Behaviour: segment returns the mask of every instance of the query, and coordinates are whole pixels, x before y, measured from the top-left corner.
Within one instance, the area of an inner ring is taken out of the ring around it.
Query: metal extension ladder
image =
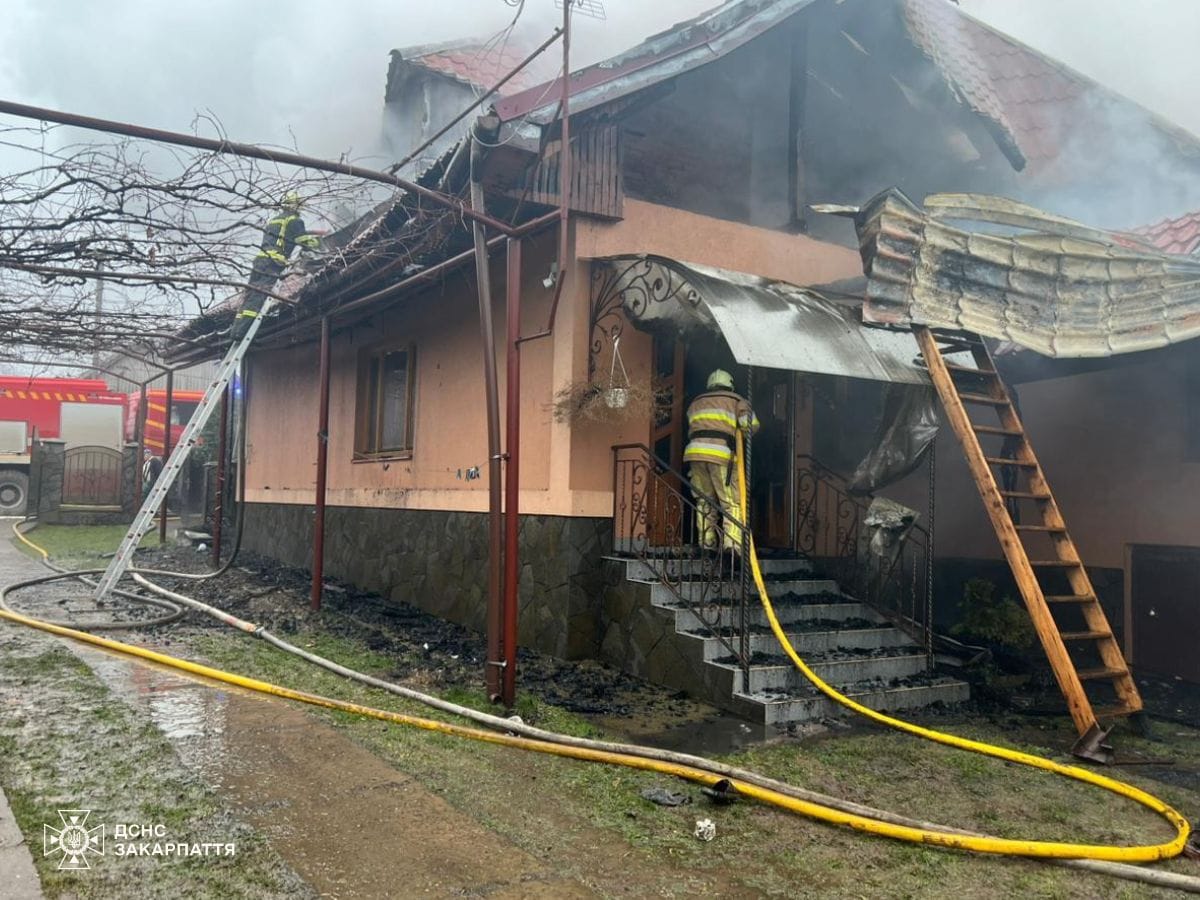
[[[1111,761],[1112,749],[1097,719],[1138,714],[1142,709],[1142,700],[1060,510],[1008,392],[982,339],[972,334],[936,335],[926,327],[913,327],[921,352],[952,428],[964,450],[970,470],[1080,737],[1072,752],[1082,758],[1104,763]],[[1083,684],[1110,683],[1117,701],[1106,707],[1094,707]],[[999,426],[972,422],[966,405],[991,409],[999,417]],[[1011,511],[1017,503],[1031,503],[1036,510],[1036,524],[1017,524]],[[970,351],[975,366],[958,365],[947,361],[942,354]],[[1026,540],[1049,539],[1050,549],[1031,559]],[[1065,631],[1051,610],[1051,606],[1079,622]],[[986,453],[980,441],[1001,438],[1005,441],[1005,449]],[[998,484],[994,470],[1011,472],[1004,489]],[[1068,587],[1047,590],[1056,580]]]
[[[199,436],[213,413],[220,405],[224,392],[238,370],[241,362],[252,343],[265,316],[271,309],[274,300],[268,296],[243,338],[229,349],[211,383],[183,431],[178,442],[153,485],[97,586],[95,597],[97,601],[103,601],[127,570],[134,552],[143,537],[152,526],[154,517],[165,501],[168,493],[183,467]]]

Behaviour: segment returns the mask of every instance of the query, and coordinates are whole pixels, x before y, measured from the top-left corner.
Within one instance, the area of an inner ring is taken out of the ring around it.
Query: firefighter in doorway
[[[741,527],[731,517],[740,521],[737,482],[736,435],[738,430],[756,432],[760,425],[747,400],[733,391],[733,378],[729,372],[719,369],[712,372],[707,381],[707,390],[695,398],[687,409],[688,439],[683,458],[688,467],[689,479],[696,503],[696,526],[701,548],[708,551],[729,550],[740,553],[742,540]]]
[[[248,282],[245,299],[233,325],[232,338],[234,342],[240,341],[258,314],[266,298],[261,290],[270,290],[283,272],[295,247],[313,250],[320,244],[317,234],[309,233],[299,213],[302,205],[301,198],[295,193],[288,193],[281,203],[279,213],[268,222],[264,230],[260,249],[254,260]]]

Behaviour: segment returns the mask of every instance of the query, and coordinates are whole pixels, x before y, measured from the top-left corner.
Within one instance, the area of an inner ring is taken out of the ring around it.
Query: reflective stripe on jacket
[[[687,408],[688,436],[689,440],[683,455],[684,462],[712,462],[727,463],[732,460],[736,433],[739,428],[754,431],[758,429],[759,423],[748,402],[736,393],[725,391],[710,391],[697,396]]]
[[[316,236],[307,234],[305,223],[296,213],[287,213],[270,220],[264,230],[261,246],[258,256],[268,258],[281,265],[285,265],[297,244],[312,249],[320,243]]]

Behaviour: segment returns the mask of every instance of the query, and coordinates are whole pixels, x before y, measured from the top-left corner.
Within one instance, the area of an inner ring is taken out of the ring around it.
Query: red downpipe
[[[320,611],[323,588],[323,571],[325,526],[330,378],[330,318],[324,315],[321,320],[321,331],[319,357],[319,404],[317,442],[317,464],[315,495],[315,512],[313,530],[313,555],[310,600],[311,608],[315,611]]]
[[[169,369],[166,375],[166,389],[164,419],[164,430],[162,458],[164,467],[171,454],[171,416],[173,401],[173,370]],[[167,535],[168,498],[165,494],[160,511],[159,533],[160,544],[166,544]]]
[[[228,421],[229,399],[231,387],[227,386],[222,395],[218,440],[218,454],[216,478],[216,493],[214,505],[214,516],[212,536],[211,563],[214,568],[219,568],[221,551],[228,445]]]
[[[518,638],[520,557],[519,548],[520,438],[520,345],[524,339],[520,334],[521,288],[521,247],[519,239],[511,235],[507,241],[506,292],[507,357],[506,362],[506,436],[504,573],[501,701],[510,709],[514,705]],[[570,37],[570,2],[563,2],[563,65],[561,105],[559,252],[554,294],[546,332],[532,337],[547,336],[552,333],[565,279],[568,250],[568,211],[571,180],[569,114]]]
[[[507,460],[505,474],[505,538],[503,628],[503,660],[501,700],[508,709],[514,707],[518,634],[520,556],[519,551],[520,429],[520,337],[522,250],[520,239],[508,238],[507,243],[506,280],[506,335],[507,341],[506,404],[506,426]]]

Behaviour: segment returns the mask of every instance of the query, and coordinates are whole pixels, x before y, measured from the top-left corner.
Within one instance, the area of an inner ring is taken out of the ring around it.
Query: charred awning
[[[593,323],[601,333],[605,314],[621,307],[627,321],[642,329],[666,328],[685,333],[701,329],[721,333],[735,358],[740,364],[898,383],[928,384],[926,372],[914,364],[915,345],[910,334],[865,326],[862,322],[858,303],[844,302],[789,283],[652,256],[621,256],[594,261]]]
[[[1051,357],[1096,357],[1145,350],[1200,337],[1200,259],[1168,255],[1129,236],[1095,229],[1003,198],[961,194],[928,196],[923,210],[894,188],[875,197],[854,216],[868,285],[863,311],[864,321],[895,326],[918,324],[964,330],[1012,342]],[[976,231],[949,225],[946,220],[980,223]]]

